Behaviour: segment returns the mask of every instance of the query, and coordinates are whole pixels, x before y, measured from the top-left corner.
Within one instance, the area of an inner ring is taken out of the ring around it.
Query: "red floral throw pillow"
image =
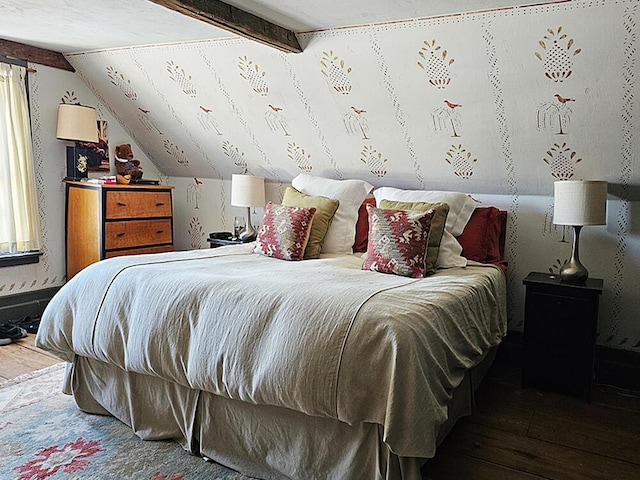
[[[290,260],[302,260],[309,237],[313,218],[316,211],[316,207],[289,207],[269,202],[266,206],[262,225],[259,230],[254,251],[256,253],[279,259]]]
[[[362,269],[395,274],[415,278],[421,278],[425,276],[425,259],[432,218],[435,212],[431,209],[425,212],[399,210],[391,209],[380,209],[368,204],[367,209],[369,217],[369,229],[367,255]]]

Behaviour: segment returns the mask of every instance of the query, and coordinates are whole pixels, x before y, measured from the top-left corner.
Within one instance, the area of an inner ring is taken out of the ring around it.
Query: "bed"
[[[421,465],[435,454],[436,447],[460,415],[469,414],[475,390],[506,330],[506,285],[504,271],[493,264],[468,261],[466,266],[441,269],[425,278],[383,274],[362,267],[367,257],[360,254],[322,254],[311,260],[292,262],[254,253],[257,246],[251,243],[214,249],[112,258],[89,266],[67,283],[51,301],[43,316],[36,344],[68,362],[64,388],[84,412],[112,415],[128,425],[144,440],[175,439],[189,452],[213,460],[252,477],[264,479],[351,479],[419,479]]]

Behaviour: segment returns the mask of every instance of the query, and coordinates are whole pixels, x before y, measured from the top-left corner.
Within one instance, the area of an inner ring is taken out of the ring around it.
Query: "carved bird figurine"
[[[202,106],[198,107],[203,110],[205,113],[209,113],[213,111],[210,109],[208,109]]]
[[[359,115],[363,113],[366,113],[366,110],[362,109],[357,109],[356,107],[352,106],[351,107],[351,108],[355,113]]]
[[[458,107],[463,107],[461,106],[463,105],[454,103],[447,101],[449,100],[444,100],[444,104],[445,102],[449,108],[454,109]]]
[[[560,103],[564,104],[568,102],[575,101],[575,99],[573,98],[567,98],[563,97],[558,94],[553,95],[555,96]]]
[[[282,108],[274,106],[270,104],[267,105],[275,112],[281,111],[282,109]]]

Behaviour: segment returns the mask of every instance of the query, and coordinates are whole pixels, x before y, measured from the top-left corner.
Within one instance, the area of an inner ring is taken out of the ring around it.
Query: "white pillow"
[[[476,201],[465,193],[444,191],[404,190],[391,187],[380,187],[373,192],[377,206],[384,199],[393,201],[412,202],[443,202],[448,204],[450,208],[447,218],[440,246],[436,267],[440,268],[463,267],[467,265],[467,259],[461,256],[462,248],[455,237],[462,233],[476,206]]]
[[[374,187],[365,181],[352,179],[346,180],[334,180],[301,173],[292,180],[292,186],[298,190],[308,195],[328,197],[339,201],[339,206],[327,231],[321,253],[352,253],[352,249],[355,239],[356,224],[358,219],[358,211],[364,199]]]

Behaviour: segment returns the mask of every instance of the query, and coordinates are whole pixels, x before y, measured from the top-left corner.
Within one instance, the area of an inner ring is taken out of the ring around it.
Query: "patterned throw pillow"
[[[426,258],[426,268],[425,275],[430,275],[436,272],[436,266],[440,248],[441,241],[443,237],[447,217],[449,210],[449,205],[442,202],[429,203],[421,202],[401,202],[385,200],[380,203],[379,207],[385,209],[393,209],[422,211],[422,212],[433,209],[435,212],[431,222]]]
[[[303,207],[289,207],[269,202],[266,206],[262,225],[259,230],[254,251],[256,253],[284,260],[302,260],[309,237],[313,218],[316,211],[314,207],[307,208]]]
[[[367,205],[367,209],[369,216],[369,236],[366,259],[363,265],[362,269],[395,274],[415,278],[422,278],[425,274],[425,259],[432,218],[435,212],[431,209],[425,212],[410,211],[391,209],[382,209]]]

